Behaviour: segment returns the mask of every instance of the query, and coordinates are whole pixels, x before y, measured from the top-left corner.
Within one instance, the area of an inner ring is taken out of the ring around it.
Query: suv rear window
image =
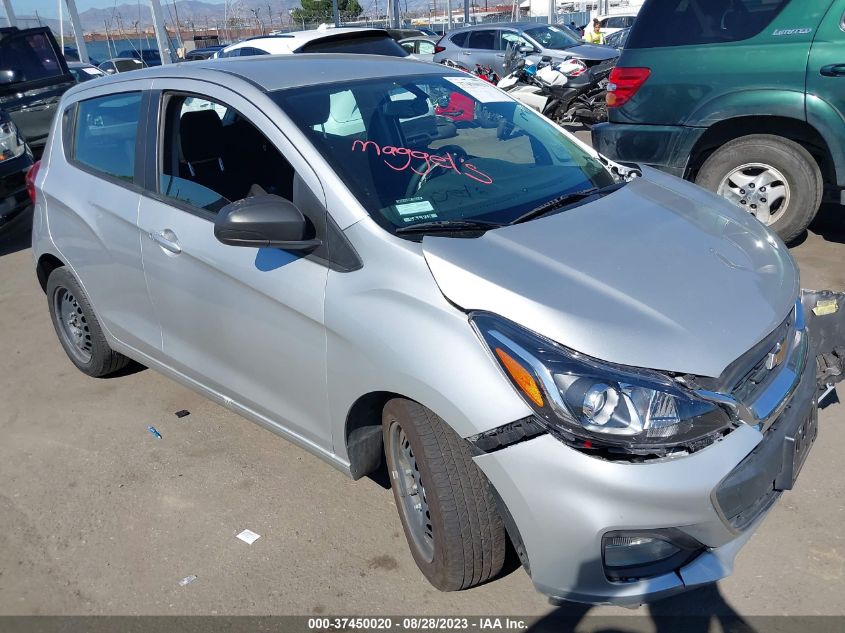
[[[451,42],[457,46],[464,47],[469,32],[460,32],[450,36]]]
[[[393,39],[385,35],[368,35],[364,36],[348,36],[340,38],[323,39],[305,44],[298,52],[303,53],[346,53],[382,55],[400,57],[405,57],[409,54]]]
[[[0,70],[14,72],[13,79],[10,83],[22,82],[43,79],[64,74],[55,49],[45,33],[31,33],[23,35],[10,34],[0,39]]]
[[[790,0],[650,0],[643,7],[629,37],[627,48],[646,48],[718,43],[740,41],[757,35],[770,24]],[[658,23],[661,28],[653,28]]]

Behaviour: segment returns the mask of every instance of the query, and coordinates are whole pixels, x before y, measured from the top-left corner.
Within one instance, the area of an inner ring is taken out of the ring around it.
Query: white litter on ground
[[[260,535],[248,529],[244,529],[241,533],[237,534],[237,538],[245,542],[250,545],[254,543],[260,536]]]
[[[177,583],[181,586],[186,586],[186,585],[191,583],[197,579],[197,575],[190,575],[182,579]]]

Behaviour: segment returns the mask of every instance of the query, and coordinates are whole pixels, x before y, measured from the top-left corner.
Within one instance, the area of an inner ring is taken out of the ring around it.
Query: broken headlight
[[[703,400],[667,376],[655,371],[618,366],[584,356],[502,318],[488,313],[477,312],[470,315],[471,322],[519,393],[550,431],[569,440],[577,440],[588,447],[595,443],[606,446],[651,449],[699,445],[709,436],[714,436],[733,425],[730,416],[719,405]]]

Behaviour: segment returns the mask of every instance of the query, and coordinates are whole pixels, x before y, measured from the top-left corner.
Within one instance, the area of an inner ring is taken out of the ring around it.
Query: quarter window
[[[467,40],[468,32],[460,32],[455,34],[450,37],[451,42],[457,46],[461,47],[465,47],[466,41]]]
[[[430,42],[426,41],[420,41],[418,45],[420,54],[434,54],[434,44]]]
[[[134,171],[136,142],[141,100],[141,92],[132,92],[116,94],[82,101],[78,103],[73,156],[76,162],[107,175],[129,181],[133,181]]]

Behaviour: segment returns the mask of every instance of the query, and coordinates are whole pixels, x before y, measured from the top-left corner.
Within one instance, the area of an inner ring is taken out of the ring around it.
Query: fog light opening
[[[650,578],[677,571],[696,557],[705,549],[703,545],[688,535],[676,529],[670,529],[630,532],[612,532],[605,534],[602,540],[602,558],[606,577],[611,581],[628,582]]]

